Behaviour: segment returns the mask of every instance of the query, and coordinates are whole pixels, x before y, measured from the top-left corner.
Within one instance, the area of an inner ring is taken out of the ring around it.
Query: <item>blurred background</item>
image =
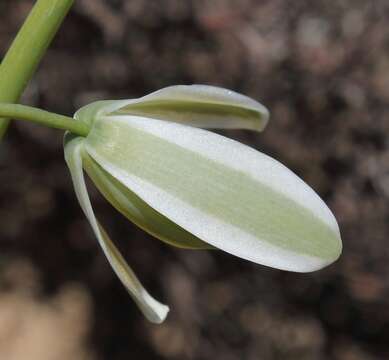
[[[225,135],[237,139],[278,159],[298,174],[323,197],[338,218],[344,245],[343,257],[332,266],[312,274],[288,273],[245,262],[221,252],[184,251],[165,246],[125,220],[90,186],[96,212],[146,287],[159,299],[169,304],[172,310],[166,322],[159,326],[149,324],[140,313],[108,265],[79,207],[63,157],[61,132],[15,121],[0,148],[0,358],[10,360],[186,359],[207,360],[318,359],[369,360],[389,358],[389,106],[389,1],[335,0],[331,1],[233,0],[204,1],[194,0],[77,0],[21,102],[68,115],[83,105],[99,99],[135,98],[169,85],[199,83],[223,86],[251,96],[267,106],[273,115],[268,127],[262,135],[245,131],[225,131]],[[0,0],[0,55],[4,54],[34,2],[29,0]]]

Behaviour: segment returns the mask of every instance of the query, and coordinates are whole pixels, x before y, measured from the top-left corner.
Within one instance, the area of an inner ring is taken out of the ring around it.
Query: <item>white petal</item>
[[[108,201],[120,212],[132,222],[153,236],[171,245],[188,249],[211,249],[213,247],[197,238],[177,225],[148,205],[141,199],[116,179],[109,174],[86,153],[83,156],[83,165],[84,169],[99,190]]]
[[[148,320],[154,323],[162,323],[166,317],[169,310],[167,306],[160,303],[150,296],[148,292],[143,287],[134,273],[130,268],[118,250],[112,242],[102,227],[97,221],[92,208],[86,186],[83,172],[81,152],[82,152],[84,138],[74,138],[66,141],[65,148],[65,158],[69,168],[77,197],[82,208],[91,225],[96,236],[108,260],[115,272]]]
[[[180,85],[164,88],[138,99],[113,101],[102,108],[99,114],[126,115],[136,115],[159,119],[167,121],[177,122],[196,127],[207,128],[220,128],[231,129],[236,128],[262,131],[267,124],[269,116],[268,110],[258,102],[248,97],[230,90],[218,87],[205,85]]]
[[[156,210],[205,242],[240,257],[262,264],[282,269],[301,272],[317,270],[336,260],[340,254],[342,246],[337,222],[329,209],[314,191],[293,173],[277,161],[240,143],[207,131],[168,122],[133,116],[108,116],[97,121],[86,140],[85,147],[88,153],[107,171]]]

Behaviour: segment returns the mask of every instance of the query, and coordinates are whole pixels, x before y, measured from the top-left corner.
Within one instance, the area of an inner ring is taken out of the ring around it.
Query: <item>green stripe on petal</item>
[[[76,194],[82,209],[88,219],[97,238],[111,266],[138,306],[148,320],[154,323],[162,323],[166,317],[169,310],[167,306],[160,303],[150,296],[148,292],[143,287],[136,276],[96,219],[92,208],[87,190],[83,173],[82,160],[81,156],[84,144],[84,138],[74,137],[70,134],[66,134],[64,147],[65,153],[65,159],[69,167]]]
[[[179,85],[165,88],[152,93],[138,99],[113,101],[106,102],[105,106],[101,109],[100,114],[117,115],[135,115],[175,122],[196,127],[207,128],[222,128],[231,129],[235,128],[262,131],[267,124],[269,116],[268,110],[262,105],[253,99],[230,90],[212,86],[204,85]],[[88,122],[87,117],[92,112],[81,109],[83,111],[77,114]],[[97,106],[93,104],[86,106],[94,108],[99,107],[103,104],[100,101]]]
[[[327,265],[337,259],[341,251],[341,242],[338,226],[331,212],[313,190],[280,163],[244,145],[216,134],[203,130],[157,120],[132,116],[111,116],[97,120],[86,140],[85,148],[95,161],[114,177],[124,184],[153,208],[202,240],[216,247],[251,261],[282,269],[296,271],[312,271]]]
[[[213,247],[202,241],[153,209],[135,194],[104,170],[84,151],[83,158],[83,165],[85,170],[99,190],[110,203],[120,212],[130,220],[147,232],[168,244],[187,249],[210,249]]]

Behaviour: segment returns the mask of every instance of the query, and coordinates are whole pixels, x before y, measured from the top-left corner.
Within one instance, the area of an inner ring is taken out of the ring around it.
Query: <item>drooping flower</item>
[[[340,256],[342,245],[338,225],[332,213],[316,193],[292,172],[280,163],[264,154],[238,142],[200,128],[241,128],[260,131],[267,125],[268,111],[261,104],[247,97],[225,89],[201,85],[172,86],[135,100],[101,101],[89,105],[76,112],[75,118],[90,125],[91,129],[87,137],[76,137],[68,133],[65,137],[65,157],[70,170],[78,199],[110,264],[146,317],[152,322],[159,323],[164,320],[169,309],[151,297],[143,287],[95,217],[86,187],[83,173],[84,169],[100,191],[114,207],[130,220],[152,235],[172,245],[190,249],[216,248],[250,261],[280,269],[299,272],[307,272],[319,269],[335,261]]]

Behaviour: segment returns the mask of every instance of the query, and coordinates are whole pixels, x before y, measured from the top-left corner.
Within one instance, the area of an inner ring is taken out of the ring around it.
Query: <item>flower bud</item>
[[[158,323],[167,315],[167,308],[150,298],[133,274],[95,219],[86,190],[82,172],[83,166],[102,193],[115,208],[140,227],[161,240],[180,247],[197,249],[216,248],[250,261],[280,269],[299,272],[315,271],[331,263],[340,256],[342,245],[338,225],[332,213],[316,193],[291,171],[274,159],[245,145],[201,128],[238,128],[262,130],[268,121],[268,111],[256,101],[228,90],[202,85],[169,87],[135,100],[105,101],[92,104],[78,111],[74,117],[92,126],[87,138],[74,138],[68,135],[65,141],[65,153],[79,200],[112,266],[148,318]]]

